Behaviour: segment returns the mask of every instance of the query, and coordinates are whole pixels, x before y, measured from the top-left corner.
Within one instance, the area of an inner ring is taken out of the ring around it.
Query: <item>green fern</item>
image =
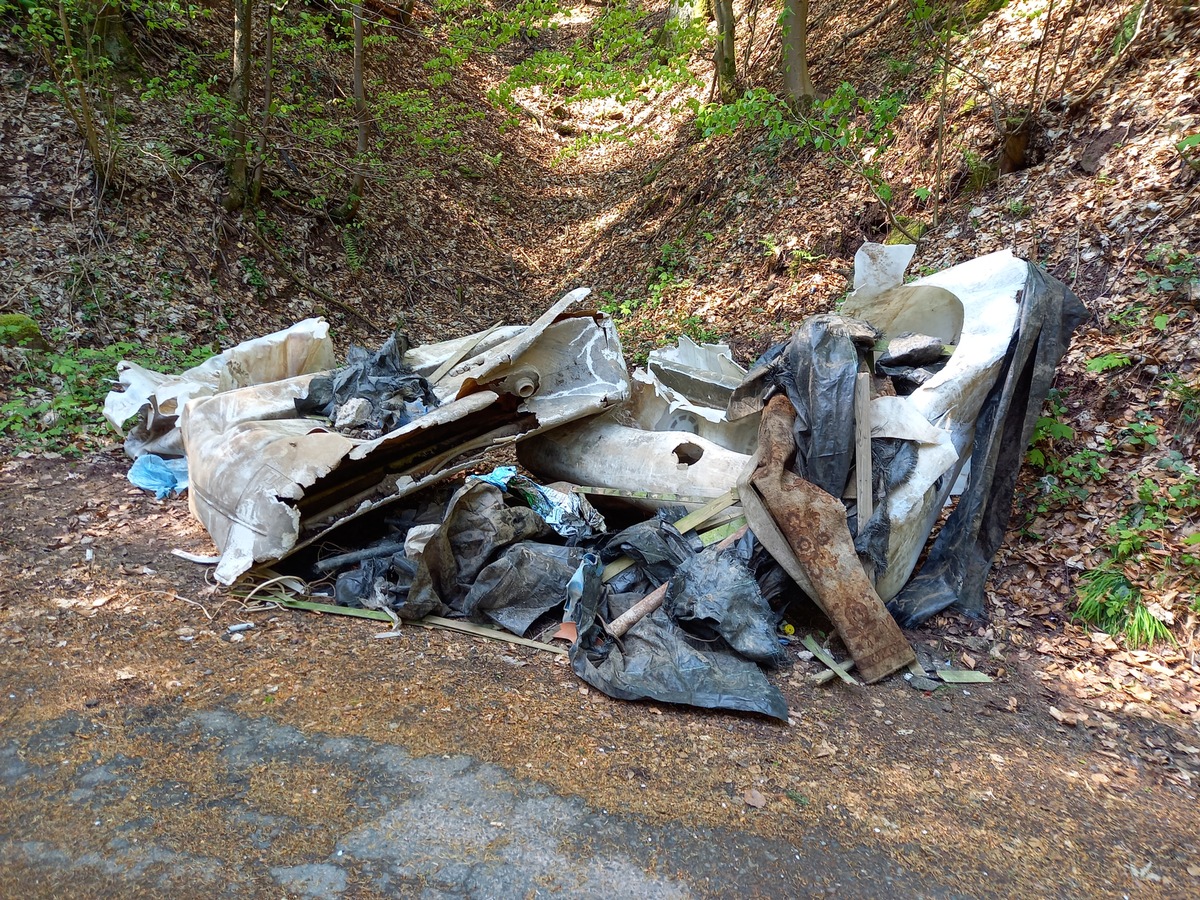
[[[1124,367],[1130,365],[1131,361],[1130,357],[1120,353],[1112,352],[1090,359],[1086,365],[1087,372],[1100,373],[1110,370]]]
[[[347,264],[351,271],[356,274],[361,273],[367,256],[364,237],[361,226],[357,225],[347,225],[341,229],[341,238],[346,256]]]

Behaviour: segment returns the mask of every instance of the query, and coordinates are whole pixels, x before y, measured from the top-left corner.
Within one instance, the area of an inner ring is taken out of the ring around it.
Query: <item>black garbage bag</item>
[[[685,512],[668,511],[655,518],[638,523],[619,532],[608,541],[600,552],[601,560],[606,564],[622,556],[627,556],[634,560],[637,571],[614,583],[614,588],[628,591],[648,583],[650,587],[656,587],[669,579],[680,565],[703,547],[697,535],[683,536],[666,518],[679,519]]]
[[[639,594],[612,595],[601,582],[598,567],[590,571],[585,567],[584,589],[575,609],[579,637],[568,653],[574,671],[582,680],[611,697],[628,700],[650,699],[699,707],[755,712],[786,721],[788,716],[787,703],[756,663],[732,651],[723,641],[707,642],[696,639],[671,620],[663,607],[639,621],[619,642],[606,635],[598,616],[610,621],[643,596]]]
[[[339,573],[335,582],[335,600],[341,605],[378,609],[387,608],[397,612],[404,608],[410,587],[415,576],[416,562],[405,556],[403,552],[397,552],[388,557],[379,557],[365,560],[356,568]]]
[[[464,613],[464,604],[481,572],[508,547],[522,541],[550,541],[556,535],[536,511],[524,506],[506,506],[504,492],[493,485],[472,478],[450,500],[443,523],[427,543],[417,565],[416,574],[404,605],[397,611],[403,618],[419,618],[427,614],[460,615]]]
[[[913,627],[953,604],[973,615],[983,615],[984,587],[996,552],[1007,530],[1018,473],[1058,364],[1068,348],[1071,334],[1088,316],[1086,308],[1067,287],[1030,264],[1020,304],[1018,327],[995,386],[984,404],[977,421],[967,487],[935,541],[922,569],[887,606],[901,627]]]
[[[739,558],[752,574],[766,603],[774,610],[783,610],[797,594],[799,588],[783,568],[758,540],[752,530],[747,529],[735,545]]]
[[[772,668],[782,667],[788,658],[775,633],[779,619],[762,595],[755,577],[741,559],[737,546],[719,550],[713,546],[683,563],[671,579],[664,602],[668,616],[698,639],[713,641],[722,639],[742,656]]]
[[[912,473],[918,462],[916,442],[907,440],[875,437],[872,441],[872,480],[873,510],[868,522],[859,522],[857,500],[849,506],[848,524],[855,537],[855,548],[859,555],[873,563],[878,576],[887,571],[889,563],[887,555],[890,537],[891,523],[887,498]]]
[[[805,320],[789,340],[768,350],[734,393],[729,409],[739,415],[761,406],[781,389],[787,395],[797,413],[794,428],[797,451],[792,471],[836,497],[843,495],[854,460],[854,395],[860,352],[872,348],[879,333],[866,322],[835,315],[816,315]]]
[[[483,614],[514,634],[525,635],[534,622],[550,611],[565,604],[568,583],[587,553],[580,548],[525,541],[507,547],[499,556],[480,571],[469,591],[457,609],[472,620]]]
[[[403,357],[408,348],[407,336],[395,331],[378,351],[373,353],[354,345],[348,351],[346,365],[329,375],[316,376],[310,383],[307,396],[295,401],[297,411],[301,416],[317,414],[333,419],[337,409],[351,399],[362,398],[371,403],[371,418],[360,427],[385,433],[401,427],[439,404],[429,382],[403,363]]]
[[[334,594],[337,604],[345,606],[367,608],[391,607],[391,596],[388,578],[392,562],[387,558],[372,558],[366,560],[356,568],[339,573],[335,582]]]

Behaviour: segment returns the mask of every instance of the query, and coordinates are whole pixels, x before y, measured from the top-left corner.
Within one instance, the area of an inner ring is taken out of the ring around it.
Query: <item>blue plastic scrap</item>
[[[499,466],[490,473],[473,477],[520,497],[527,505],[541,516],[552,529],[562,537],[580,539],[606,531],[607,527],[603,518],[582,495],[562,492],[539,484],[524,476],[518,475],[514,466]]]
[[[138,488],[154,492],[157,499],[163,499],[173,494],[180,495],[188,489],[188,466],[186,458],[165,459],[153,454],[145,454],[135,460],[127,475],[129,481]]]

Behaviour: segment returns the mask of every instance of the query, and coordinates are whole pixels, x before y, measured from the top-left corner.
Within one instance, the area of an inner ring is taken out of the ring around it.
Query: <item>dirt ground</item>
[[[0,472],[0,825],[0,893],[10,896],[211,895],[269,889],[290,895],[519,896],[719,896],[733,889],[752,896],[1190,896],[1200,890],[1195,779],[1200,751],[1195,717],[1079,700],[1061,655],[1052,655],[1043,623],[980,626],[944,617],[909,637],[927,661],[971,659],[995,682],[920,692],[898,677],[872,687],[813,684],[814,664],[802,660],[775,677],[792,709],[792,723],[664,705],[614,701],[582,685],[558,656],[411,626],[398,638],[378,639],[379,623],[281,610],[245,614],[240,600],[206,583],[205,568],[170,555],[173,548],[209,554],[214,548],[181,499],[160,502],[127,484],[125,459],[114,451],[77,461],[35,458],[5,462]],[[1020,584],[1004,558],[994,580],[1001,609]],[[230,635],[228,626],[245,620],[256,627]]]

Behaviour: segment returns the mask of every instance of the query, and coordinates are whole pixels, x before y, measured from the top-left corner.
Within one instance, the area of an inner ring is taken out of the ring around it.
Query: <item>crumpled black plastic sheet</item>
[[[335,582],[334,594],[337,604],[375,609],[387,608],[394,611],[403,608],[415,574],[416,564],[400,551],[390,556],[364,560],[357,568],[339,573]]]
[[[371,559],[337,578],[338,602],[392,610],[401,618],[412,619],[433,613],[492,621],[522,636],[542,617],[564,605],[576,581],[574,614],[581,638],[569,651],[575,672],[596,688],[618,699],[650,698],[672,703],[755,712],[787,720],[787,705],[758,664],[777,668],[788,660],[775,632],[778,618],[760,589],[757,574],[775,595],[780,586],[770,561],[750,536],[727,549],[703,548],[694,532],[683,536],[663,517],[640,523],[608,538],[603,554],[610,560],[627,552],[636,562],[627,572],[635,590],[616,595],[601,582],[602,564],[585,546],[563,546],[563,541],[536,511],[522,505],[509,505],[507,494],[493,484],[472,478],[450,498],[444,518],[415,563],[402,553]],[[618,644],[609,637],[597,615],[609,621],[654,587],[669,579],[668,605],[635,625]]]
[[[984,587],[995,555],[1007,530],[1018,472],[1059,362],[1068,348],[1072,332],[1088,317],[1087,309],[1067,287],[1031,264],[1020,304],[1018,328],[997,380],[978,417],[966,490],[935,541],[922,568],[887,606],[901,627],[913,627],[953,604],[973,615],[983,615]]]
[[[704,708],[715,708],[760,713],[786,722],[789,710],[781,693],[768,680],[758,664],[730,650],[723,641],[707,642],[693,637],[672,621],[663,607],[642,619],[618,642],[607,635],[598,617],[614,618],[643,596],[639,594],[608,595],[598,576],[585,580],[585,589],[577,608],[578,641],[570,647],[569,656],[574,672],[584,681],[613,698],[628,700],[649,699]]]
[[[372,408],[371,418],[363,427],[386,433],[394,430],[440,404],[428,381],[403,363],[403,357],[408,348],[408,338],[401,332],[394,332],[377,352],[372,353],[358,346],[352,346],[348,351],[346,364],[331,374],[312,378],[306,398],[296,400],[296,410],[302,416],[316,414],[333,419],[338,408],[351,399],[360,398],[368,400]]]
[[[578,547],[561,546],[525,541],[508,547],[480,572],[469,592],[456,609],[469,618],[478,618],[481,613],[514,634],[525,635],[537,620],[566,601],[566,587],[584,559],[586,551]]]
[[[446,615],[461,614],[476,582],[492,561],[509,546],[524,541],[545,542],[555,540],[555,533],[535,511],[525,506],[507,506],[503,490],[477,479],[469,481],[452,496],[442,524],[426,545],[417,565],[417,572],[405,603],[397,612],[404,618],[419,618],[431,613]],[[488,602],[479,591],[470,601],[476,609],[490,609],[501,604]],[[536,584],[527,586],[527,590],[534,591],[545,587]],[[498,570],[490,576],[502,581]],[[560,589],[557,602],[566,598]]]
[[[779,618],[764,599],[754,575],[742,561],[736,546],[718,551],[714,546],[684,562],[671,579],[665,599],[665,607],[669,616],[696,638],[714,641],[721,639],[742,656],[771,668],[782,667],[787,661],[787,655],[776,634]]]
[[[842,496],[854,459],[854,393],[859,364],[859,349],[872,347],[878,335],[868,323],[835,315],[818,315],[805,319],[789,340],[769,348],[736,392],[734,397],[757,393],[763,402],[780,389],[785,392],[796,411],[795,429],[796,457],[792,469],[796,474],[836,497]]]
[[[702,545],[696,535],[682,536],[668,520],[681,518],[685,513],[681,510],[661,510],[657,517],[628,527],[607,540],[601,552],[601,559],[606,564],[626,555],[634,560],[635,566],[615,578],[610,585],[614,591],[632,591],[639,588],[651,589],[667,581],[680,565],[701,549]]]

